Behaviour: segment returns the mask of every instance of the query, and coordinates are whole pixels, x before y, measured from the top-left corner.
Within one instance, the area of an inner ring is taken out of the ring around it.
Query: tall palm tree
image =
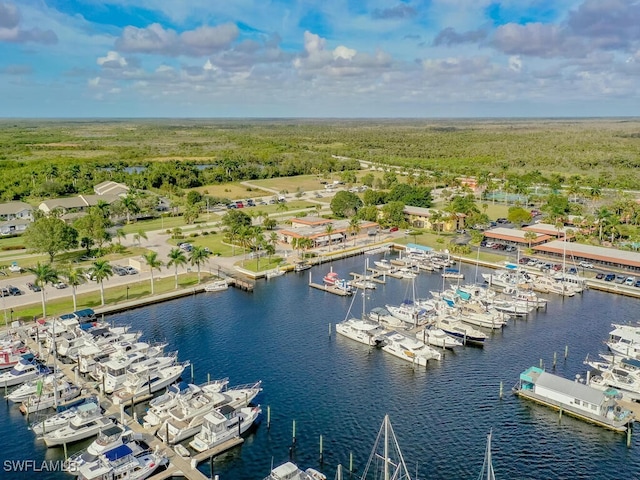
[[[74,311],[78,310],[77,309],[77,287],[83,283],[83,276],[84,270],[79,267],[74,268],[70,267],[63,271],[62,275],[66,281],[72,288],[73,306]]]
[[[135,233],[133,237],[135,242],[137,242],[140,247],[141,245],[141,239],[149,240],[148,239],[148,237],[145,231],[144,230],[140,230],[136,233]]]
[[[356,244],[356,240],[357,236],[361,229],[359,220],[355,217],[352,217],[349,222],[348,230],[350,234],[352,234],[354,238],[354,248]]]
[[[113,274],[112,268],[109,262],[105,260],[96,260],[92,265],[89,270],[95,281],[100,284],[101,300],[101,305],[105,306],[104,292],[104,288],[103,281],[111,277]]]
[[[126,232],[124,231],[125,230],[121,228],[116,230],[116,236],[118,240],[118,243],[121,244],[121,240],[126,238]]]
[[[193,265],[197,266],[198,274],[198,283],[202,282],[201,281],[201,264],[205,262],[208,258],[211,255],[209,251],[204,249],[204,247],[199,246],[195,246],[191,251],[189,257],[189,262],[193,267]]]
[[[136,202],[134,197],[131,195],[126,195],[122,200],[122,206],[126,213],[127,219],[127,223],[130,223],[130,218],[131,214],[135,214],[139,212],[140,208]]]
[[[154,251],[150,251],[142,256],[146,263],[150,268],[151,276],[151,294],[154,295],[154,269],[158,269],[160,271],[164,263],[157,258],[158,253]]]
[[[325,233],[328,239],[329,251],[331,251],[331,245],[332,239],[331,241],[331,236],[334,230],[334,228],[332,224],[328,224],[325,229]]]
[[[168,256],[169,260],[167,264],[168,267],[174,266],[175,270],[175,289],[179,288],[178,287],[178,267],[183,266],[187,263],[187,259],[183,251],[179,248],[174,248],[170,250]]]
[[[35,284],[41,288],[41,294],[43,314],[43,318],[46,318],[45,286],[48,284],[52,284],[58,281],[58,272],[49,264],[42,264],[38,262],[35,267],[27,268],[29,272],[35,275]]]

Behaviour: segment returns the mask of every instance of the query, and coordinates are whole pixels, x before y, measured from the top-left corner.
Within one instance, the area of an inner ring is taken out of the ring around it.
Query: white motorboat
[[[382,307],[376,307],[371,310],[368,315],[368,318],[387,327],[394,329],[401,328],[404,326],[404,322],[398,318],[392,315],[389,311]]]
[[[302,470],[292,462],[287,462],[272,469],[271,472],[264,480],[326,480],[326,476],[314,469],[309,468],[305,471]]]
[[[565,283],[553,278],[546,276],[539,276],[534,279],[533,284],[534,290],[544,293],[553,293],[568,297],[574,296],[577,292],[573,285]]]
[[[417,326],[425,323],[428,310],[422,306],[417,305],[411,301],[407,300],[399,305],[385,305],[385,308],[395,317],[412,326]]]
[[[116,447],[101,454],[96,460],[80,466],[77,473],[80,480],[110,480],[114,479],[143,480],[154,474],[159,468],[163,467],[168,463],[168,459],[161,453],[151,451],[145,443],[133,441]]]
[[[457,269],[445,268],[445,269],[441,275],[443,278],[452,279],[464,279],[464,274],[458,270]]]
[[[120,342],[106,346],[106,348],[93,346],[83,348],[79,352],[79,359],[80,373],[87,373],[95,380],[100,381],[106,369],[106,364],[112,361],[129,357],[131,359],[130,364],[145,360],[147,358],[153,358],[162,356],[167,343],[150,344],[145,342]],[[122,368],[122,364],[118,364],[117,368]],[[127,364],[127,359],[122,362]]]
[[[157,427],[165,420],[169,417],[169,410],[183,402],[187,401],[193,397],[203,392],[206,394],[218,393],[225,389],[228,384],[228,378],[216,380],[201,385],[187,384],[182,382],[169,386],[164,394],[149,401],[149,407],[143,419],[143,425],[147,428]]]
[[[378,269],[387,271],[392,269],[393,265],[386,259],[382,259],[378,261],[374,261],[374,264]]]
[[[380,324],[363,319],[351,318],[336,324],[336,332],[346,337],[369,346],[379,347],[383,345],[385,341],[385,335],[386,331],[382,328]]]
[[[261,413],[260,406],[252,407],[245,407],[238,409],[234,409],[228,406],[225,406],[215,409],[206,415],[200,431],[188,445],[198,452],[203,452],[212,448],[226,441],[240,436],[246,432],[257,420]]]
[[[458,308],[457,315],[462,322],[472,325],[495,330],[503,328],[507,323],[506,316],[495,310],[491,311],[475,303],[463,303]]]
[[[65,381],[58,381],[47,388],[42,388],[41,392],[32,395],[20,405],[20,411],[24,414],[29,414],[50,408],[65,406],[66,405],[81,394],[81,389],[77,386]]]
[[[279,268],[276,268],[271,270],[267,271],[265,275],[267,279],[270,279],[278,277],[283,275],[287,272]]]
[[[37,436],[41,436],[52,431],[62,427],[68,424],[72,418],[76,415],[77,409],[82,403],[49,416],[42,420],[38,420],[31,424],[30,428]],[[98,400],[94,397],[88,397],[84,403],[92,403],[97,404]]]
[[[54,382],[54,377],[58,379],[62,379],[64,375],[60,372],[58,372],[36,377],[35,379],[25,382],[5,397],[5,398],[13,403],[21,403],[25,401],[31,396],[36,394],[39,388],[50,388],[50,385]]]
[[[393,331],[386,334],[386,340],[385,344],[382,348],[382,350],[410,363],[420,366],[426,366],[429,360],[440,360],[442,356],[440,352],[432,348],[420,341],[416,338],[397,331]]]
[[[30,353],[26,358],[22,358],[11,370],[0,373],[0,387],[10,387],[22,384],[43,375],[51,373],[51,369],[41,364]]]
[[[0,370],[9,369],[13,367],[22,359],[24,354],[28,353],[28,350],[25,348],[8,348],[0,350]]]
[[[456,318],[445,315],[437,317],[436,326],[449,335],[462,340],[464,344],[470,343],[482,346],[487,337],[485,333],[475,329]]]
[[[133,440],[141,440],[143,435],[135,433],[126,426],[114,425],[101,431],[93,442],[86,448],[69,457],[67,461],[68,467],[67,471],[73,475],[77,474],[80,467],[87,463],[93,462],[102,454],[117,447],[125,444]]]
[[[524,305],[518,302],[505,300],[500,300],[494,299],[490,304],[492,308],[500,312],[510,315],[519,317],[523,317],[528,315],[532,311],[534,307],[530,306]]]
[[[175,382],[181,375],[184,370],[189,364],[189,361],[185,362],[163,367],[152,371],[147,371],[140,373],[130,373],[122,388],[115,391],[112,396],[113,403],[117,405],[124,404],[143,396],[149,395],[162,389]]]
[[[207,284],[206,284],[204,288],[206,292],[212,292],[223,291],[228,289],[228,285],[227,280],[223,279],[217,281],[211,282]]]
[[[169,410],[169,416],[158,429],[157,436],[167,444],[175,444],[194,435],[200,431],[205,416],[214,409],[226,405],[235,409],[247,406],[258,394],[261,390],[261,381],[254,384],[238,387],[222,392],[216,392],[209,394],[202,393],[181,404],[177,405]]]
[[[429,325],[416,333],[416,337],[421,340],[426,344],[445,349],[451,349],[463,345],[461,341],[449,335],[443,330],[432,325]]]
[[[124,382],[132,376],[138,376],[147,375],[172,365],[176,363],[177,355],[176,351],[170,355],[159,357],[149,357],[143,353],[137,352],[123,357],[119,357],[104,364],[104,368],[102,374],[102,386],[105,393],[112,393],[116,390],[124,387]]]
[[[104,416],[100,407],[97,403],[90,402],[77,407],[76,413],[67,425],[44,434],[43,439],[45,443],[48,447],[72,443],[97,435],[103,430],[115,425],[113,419]]]

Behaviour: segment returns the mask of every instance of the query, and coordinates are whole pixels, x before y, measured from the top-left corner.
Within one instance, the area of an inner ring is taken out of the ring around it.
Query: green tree
[[[207,260],[210,255],[209,251],[204,249],[204,247],[198,246],[194,246],[190,253],[189,258],[189,262],[193,267],[194,265],[197,267],[198,275],[198,283],[202,282],[201,281],[201,265]]]
[[[515,206],[509,208],[507,217],[508,221],[512,223],[520,226],[524,223],[530,222],[532,217],[530,212],[524,208]]]
[[[163,262],[158,259],[158,253],[154,251],[150,251],[142,256],[148,266],[149,266],[151,275],[151,294],[154,295],[154,270],[156,269],[160,271],[162,266],[163,266]]]
[[[196,222],[199,216],[201,208],[201,204],[187,204],[183,212],[183,218],[186,224],[192,224]]]
[[[73,227],[66,225],[64,221],[60,219],[52,217],[43,217],[30,224],[23,235],[24,242],[27,248],[34,252],[47,254],[51,264],[55,257],[55,255],[63,251],[67,251],[77,247],[77,241],[78,233]]]
[[[270,230],[274,230],[277,225],[277,221],[273,218],[270,218],[270,217],[263,220],[262,225],[265,229]]]
[[[328,239],[329,251],[331,251],[332,240],[331,238],[333,231],[334,233],[334,228],[332,224],[327,224],[325,228],[325,233]]]
[[[359,218],[353,217],[352,219],[351,217],[347,231],[353,236],[354,242],[354,246],[355,248],[357,236],[361,230]]]
[[[73,302],[73,310],[76,311],[77,309],[77,287],[84,282],[84,269],[79,267],[74,268],[69,266],[61,272],[67,283],[67,284],[71,286]]]
[[[148,236],[144,230],[140,229],[133,236],[134,241],[138,242],[138,246],[141,246],[141,243],[142,239],[148,240]]]
[[[373,185],[375,178],[373,174],[369,172],[370,173],[367,173],[361,177],[361,183],[371,188]]]
[[[92,265],[89,270],[90,274],[96,282],[100,285],[101,299],[101,305],[105,306],[104,289],[104,280],[108,279],[113,275],[113,271],[111,266],[109,262],[105,260],[96,260]]]
[[[237,209],[231,209],[221,218],[221,223],[226,226],[231,230],[237,229],[243,226],[249,227],[253,224],[250,216],[242,211]]]
[[[35,267],[27,268],[27,271],[35,275],[35,279],[34,283],[40,287],[41,287],[41,295],[43,314],[43,318],[46,318],[46,311],[45,288],[47,284],[52,284],[58,281],[58,272],[49,264],[42,264],[38,261]]]
[[[87,214],[77,219],[73,225],[80,237],[87,237],[92,239],[101,248],[103,244],[111,239],[111,235],[108,231],[112,224],[108,217],[105,217],[105,212],[98,207],[93,207],[88,210]]]
[[[199,203],[203,200],[202,194],[201,194],[196,190],[192,190],[187,193],[186,198],[186,204],[189,205],[195,205]]]
[[[131,215],[134,215],[140,212],[140,208],[137,203],[135,198],[131,193],[121,199],[121,203],[122,207],[126,214],[127,223],[130,223],[130,219]]]
[[[174,269],[175,279],[175,289],[179,288],[178,287],[178,267],[183,266],[187,263],[187,259],[183,251],[179,248],[172,248],[168,254],[169,261],[167,262],[167,266],[169,267],[173,266],[175,270]]]
[[[524,235],[524,240],[528,242],[528,247],[530,250],[532,242],[536,240],[537,239],[537,235],[535,232],[531,231],[527,231]]]
[[[116,236],[118,240],[118,243],[121,244],[121,240],[126,238],[126,232],[121,228],[120,228],[116,230]]]
[[[383,191],[379,190],[366,190],[363,195],[363,199],[364,205],[368,206],[373,205],[381,205],[387,203],[387,193]]]
[[[390,202],[382,207],[382,212],[385,224],[389,225],[398,226],[402,225],[406,222],[405,220],[404,211],[405,205],[401,202]]]
[[[330,205],[333,213],[339,217],[350,217],[356,215],[359,208],[361,208],[363,204],[361,199],[354,193],[347,191],[338,191],[331,201]]]

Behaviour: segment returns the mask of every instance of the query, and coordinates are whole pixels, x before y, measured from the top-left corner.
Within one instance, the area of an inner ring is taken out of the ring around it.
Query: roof
[[[425,217],[429,217],[435,212],[443,212],[440,210],[431,208],[419,207],[412,206],[406,205],[403,211],[406,214],[411,215],[415,215]],[[466,215],[462,213],[454,213],[458,217],[465,217]]]
[[[326,225],[316,224],[317,225],[301,226],[291,230],[281,230],[279,234],[297,238],[305,237],[312,239],[326,237],[327,233],[325,229]],[[341,237],[343,233],[347,233],[349,230],[349,226],[350,220],[345,219],[335,221],[329,220],[333,227],[331,238],[333,239]],[[378,227],[378,223],[366,221],[359,221],[359,227],[362,231],[374,227]]]
[[[502,227],[497,227],[483,232],[485,237],[521,243],[529,244],[529,241],[524,238],[526,231]],[[549,236],[537,233],[537,238],[530,243],[534,244],[544,242],[553,238]]]
[[[128,193],[130,189],[127,185],[112,181],[104,181],[99,184],[94,186],[94,192],[98,195],[103,195],[108,194],[117,195],[124,194]]]
[[[4,216],[5,215],[17,214],[25,210],[33,210],[32,206],[26,203],[22,202],[9,202],[5,203],[0,203],[0,215]]]
[[[101,201],[110,204],[119,199],[118,195],[108,194],[102,195],[80,195],[76,197],[69,197],[52,199],[41,202],[39,208],[45,212],[49,212],[57,208],[65,209],[78,208],[82,208],[96,205]]]
[[[126,445],[121,445],[104,453],[106,458],[110,461],[114,461],[118,459],[122,458],[133,453],[132,449]]]
[[[581,383],[558,376],[543,371],[535,382],[536,386],[540,386],[544,388],[570,396],[595,405],[601,405],[606,398],[603,392],[594,388]]]
[[[576,257],[599,261],[614,263],[629,266],[640,267],[640,253],[596,246],[580,244],[573,242],[567,243],[559,240],[555,240],[533,248],[538,251],[561,254],[565,253]]]
[[[10,226],[27,225],[32,223],[32,220],[31,220],[27,218],[15,218],[17,219],[8,220],[0,222],[0,226]]]
[[[559,230],[554,224],[541,223],[537,223],[522,228],[522,230],[535,232],[556,237],[562,236],[566,235],[568,228],[563,226]]]
[[[297,223],[303,225],[323,225],[334,222],[330,219],[327,219],[318,217],[314,217],[308,216],[309,217],[292,218],[291,221],[292,224]]]

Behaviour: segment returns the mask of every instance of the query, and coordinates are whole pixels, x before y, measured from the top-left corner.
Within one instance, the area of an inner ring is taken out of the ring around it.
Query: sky
[[[640,112],[640,0],[200,0],[0,0],[0,117],[321,117],[325,118],[412,117],[568,117],[639,116]]]

